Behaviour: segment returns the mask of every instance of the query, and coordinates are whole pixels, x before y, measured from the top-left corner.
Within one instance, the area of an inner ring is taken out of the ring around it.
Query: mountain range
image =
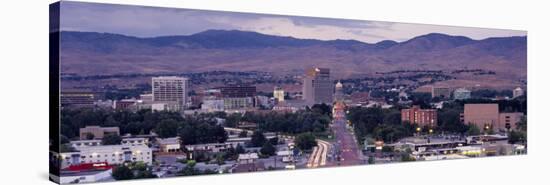
[[[62,31],[60,39],[61,55],[61,72],[89,75],[132,73],[197,72],[216,70],[235,71],[263,71],[279,73],[287,73],[301,71],[308,67],[330,67],[336,78],[364,74],[370,74],[395,70],[435,70],[480,69],[495,71],[499,77],[514,80],[526,78],[527,69],[527,40],[526,36],[490,38],[477,40],[462,36],[454,36],[438,33],[432,33],[415,37],[403,42],[387,40],[375,43],[366,43],[354,40],[326,40],[306,39],[262,34],[255,32],[232,30],[208,30],[191,35],[165,36],[143,38],[110,33]]]

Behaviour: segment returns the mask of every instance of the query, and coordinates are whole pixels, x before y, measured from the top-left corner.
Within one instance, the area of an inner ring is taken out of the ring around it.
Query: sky
[[[345,39],[351,39],[369,43],[374,43],[385,40],[405,41],[414,37],[430,33],[439,33],[464,36],[479,40],[491,37],[524,36],[528,34],[525,31],[494,29],[418,24],[340,19],[334,19],[307,17],[244,13],[183,9],[103,4],[62,1],[61,10],[61,31],[84,31],[113,33],[141,37],[150,37],[172,35],[189,35],[211,29],[252,31],[270,35],[289,36],[297,38],[326,40]]]

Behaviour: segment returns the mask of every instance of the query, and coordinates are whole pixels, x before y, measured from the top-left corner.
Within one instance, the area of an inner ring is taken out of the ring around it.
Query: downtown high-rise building
[[[177,111],[182,110],[186,107],[188,99],[188,94],[187,96],[188,88],[188,78],[172,76],[164,76],[160,77],[152,77],[152,99],[154,103],[159,104],[164,104],[167,110],[172,110]]]
[[[283,102],[284,100],[285,93],[283,89],[281,88],[283,87],[275,87],[273,93],[273,97],[275,98],[277,102]]]
[[[330,69],[326,68],[313,68],[306,70],[306,73],[303,79],[303,85],[302,96],[305,101],[309,104],[318,104],[323,103],[328,104],[332,104],[333,100],[334,89],[332,81],[330,77]]]
[[[231,85],[233,86],[228,86],[222,87],[220,88],[222,99],[223,97],[224,105],[224,109],[229,110],[250,108],[256,106],[255,98],[256,96],[256,87],[254,86],[240,85]]]

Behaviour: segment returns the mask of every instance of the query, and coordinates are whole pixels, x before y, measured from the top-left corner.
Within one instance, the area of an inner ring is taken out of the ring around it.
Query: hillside
[[[134,73],[185,72],[221,70],[232,71],[263,71],[279,73],[297,72],[311,66],[330,67],[337,78],[396,70],[419,69],[441,70],[470,69],[482,69],[495,71],[497,77],[514,81],[526,78],[526,37],[511,37],[476,40],[461,36],[453,36],[437,33],[422,35],[403,42],[385,41],[374,43],[365,43],[354,40],[333,40],[327,41],[311,39],[301,39],[269,35],[253,32],[230,30],[209,30],[192,35],[142,38],[109,33],[81,32],[61,32],[61,72],[66,73],[75,73],[83,75]]]

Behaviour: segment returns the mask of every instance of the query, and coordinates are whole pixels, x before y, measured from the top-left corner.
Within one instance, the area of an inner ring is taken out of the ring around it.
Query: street
[[[347,121],[344,110],[341,104],[336,104],[334,111],[332,128],[334,132],[336,140],[335,144],[336,153],[337,165],[352,165],[363,164],[364,162],[362,161],[361,152],[351,130],[348,130],[347,126]]]

